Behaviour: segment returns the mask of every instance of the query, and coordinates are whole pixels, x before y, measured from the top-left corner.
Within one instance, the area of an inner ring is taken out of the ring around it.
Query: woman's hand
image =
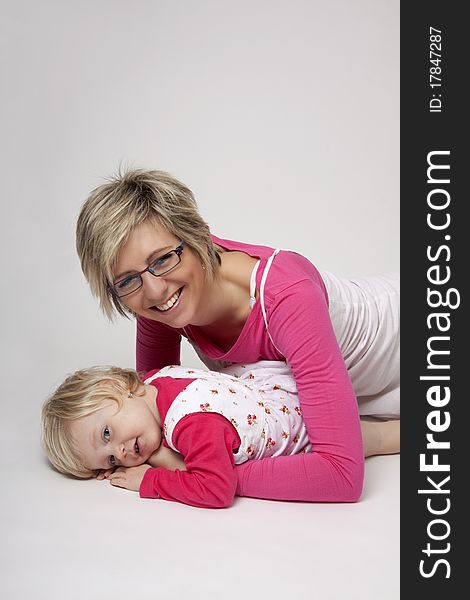
[[[141,483],[146,472],[151,467],[148,463],[133,467],[118,467],[113,473],[108,476],[110,483],[114,486],[120,487],[134,491],[139,491]]]

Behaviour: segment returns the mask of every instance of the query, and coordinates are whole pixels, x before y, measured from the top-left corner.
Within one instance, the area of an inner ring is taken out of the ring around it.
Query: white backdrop
[[[1,106],[2,222],[1,249],[2,294],[2,474],[10,494],[2,495],[2,513],[9,523],[6,547],[2,547],[3,565],[19,564],[11,553],[31,502],[48,507],[50,485],[60,495],[69,483],[48,470],[41,456],[39,444],[39,414],[43,400],[69,371],[93,364],[134,365],[134,323],[127,321],[107,322],[89,292],[76,257],[74,233],[77,215],[87,194],[123,162],[134,166],[168,170],[194,190],[203,215],[219,237],[296,249],[308,256],[318,267],[348,276],[399,270],[399,0],[239,0],[235,2],[216,0],[122,0],[66,1],[0,0],[2,83]],[[193,364],[196,358],[186,346],[183,361]],[[30,561],[38,560],[32,543]]]

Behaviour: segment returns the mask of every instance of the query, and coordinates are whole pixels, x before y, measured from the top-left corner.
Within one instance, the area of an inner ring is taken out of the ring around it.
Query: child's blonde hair
[[[52,465],[60,472],[83,479],[93,477],[95,473],[84,465],[80,452],[76,447],[70,432],[70,423],[76,420],[91,414],[101,409],[106,401],[112,400],[116,402],[118,411],[122,406],[123,396],[129,393],[139,395],[139,388],[143,385],[136,370],[112,367],[93,367],[77,371],[68,377],[45,402],[42,411],[43,435],[43,446]]]

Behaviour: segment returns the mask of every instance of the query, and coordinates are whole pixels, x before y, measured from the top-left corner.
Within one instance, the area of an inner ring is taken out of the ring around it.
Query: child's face
[[[71,422],[70,432],[81,454],[83,455],[86,467],[93,470],[108,469],[117,466],[131,467],[145,463],[149,458],[160,446],[162,439],[161,428],[156,416],[149,405],[142,397],[136,396],[129,398],[124,396],[122,408],[118,410],[117,404],[111,400],[103,404],[103,408],[96,412]]]

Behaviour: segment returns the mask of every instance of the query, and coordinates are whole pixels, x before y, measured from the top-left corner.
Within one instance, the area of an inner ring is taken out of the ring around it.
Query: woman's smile
[[[135,292],[123,297],[122,302],[136,314],[158,321],[175,328],[184,327],[196,320],[200,312],[205,288],[205,278],[199,257],[189,246],[185,245],[181,257],[180,263],[168,273],[157,277],[149,271],[142,274],[142,287]],[[158,223],[147,221],[135,227],[118,254],[114,270],[117,275],[124,273],[138,273],[158,255],[158,249],[168,252],[168,248],[176,247],[180,240]]]
[[[156,306],[156,308],[159,312],[166,313],[173,312],[179,306],[180,300],[184,286],[176,291],[168,300],[161,304]]]

